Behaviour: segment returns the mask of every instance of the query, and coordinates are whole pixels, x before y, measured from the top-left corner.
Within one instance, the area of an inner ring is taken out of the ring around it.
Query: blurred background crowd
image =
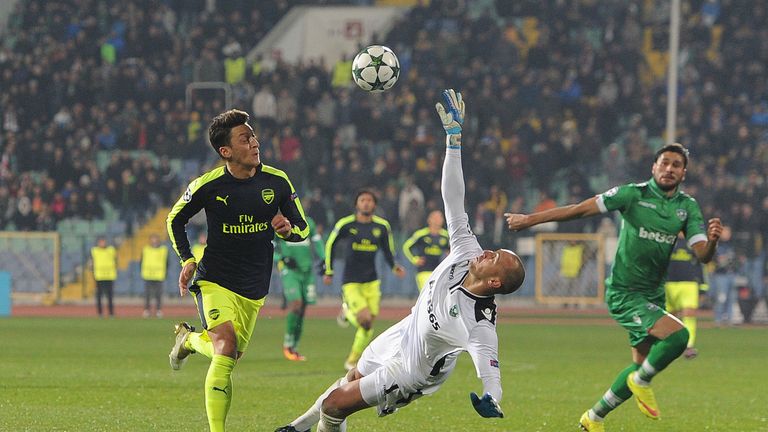
[[[403,70],[394,90],[371,96],[355,88],[350,79],[352,51],[334,63],[318,61],[298,64],[246,59],[248,53],[292,7],[301,4],[368,4],[364,1],[275,1],[23,0],[16,3],[0,43],[0,230],[56,230],[66,219],[107,220],[121,235],[129,235],[160,208],[172,205],[189,181],[215,164],[216,157],[205,139],[210,117],[225,109],[223,98],[211,91],[185,97],[187,83],[218,80],[233,86],[233,106],[249,111],[261,144],[262,160],[289,173],[306,209],[325,233],[338,218],[351,212],[355,190],[368,186],[379,194],[379,214],[389,220],[401,239],[423,225],[428,211],[441,207],[439,184],[443,137],[433,109],[442,88],[454,87],[466,94],[470,115],[465,129],[467,196],[475,231],[490,248],[517,240],[504,229],[503,212],[527,212],[579,201],[616,185],[648,180],[655,150],[664,143],[669,2],[649,0],[522,0],[513,2],[438,0],[414,7],[374,42],[390,46],[398,56]],[[768,235],[768,37],[766,3],[731,0],[687,0],[683,2],[677,140],[692,151],[684,189],[697,198],[706,217],[720,216],[732,229],[739,269],[755,266],[754,283],[762,284]],[[614,219],[596,219],[559,224],[558,232],[616,232]]]

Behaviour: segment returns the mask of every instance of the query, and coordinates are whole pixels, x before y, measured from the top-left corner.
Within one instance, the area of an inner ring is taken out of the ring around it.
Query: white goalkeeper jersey
[[[421,391],[424,395],[434,392],[454,369],[456,361],[461,352],[466,351],[471,355],[479,378],[484,382],[484,391],[490,392],[497,400],[501,400],[500,373],[498,359],[498,344],[495,324],[496,320],[496,307],[493,296],[479,297],[464,289],[462,283],[468,274],[470,261],[484,252],[469,228],[467,214],[461,216],[448,222],[451,252],[433,272],[421,292],[402,333],[401,354],[404,365],[419,370],[408,370],[412,378],[418,377],[408,391]]]
[[[469,227],[468,217],[464,210],[464,187],[460,149],[447,149],[443,167],[442,186],[450,244],[450,253],[432,273],[422,290],[409,318],[404,320],[401,343],[401,354],[403,362],[407,367],[418,369],[408,371],[411,376],[420,377],[427,382],[415,384],[411,391],[421,391],[425,394],[435,391],[451,372],[460,353],[466,350],[472,358],[478,377],[482,379],[485,392],[489,392],[497,401],[501,400],[501,389],[496,328],[496,305],[493,296],[484,297],[476,296],[463,288],[462,284],[468,273],[470,261],[483,254],[483,250]],[[437,384],[431,392],[429,387],[421,384]]]

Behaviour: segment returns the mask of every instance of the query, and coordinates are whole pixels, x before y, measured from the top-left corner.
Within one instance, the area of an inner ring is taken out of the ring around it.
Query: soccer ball
[[[369,92],[381,92],[390,88],[396,83],[399,77],[400,69],[399,61],[393,51],[389,47],[378,45],[372,45],[365,48],[357,54],[352,63],[352,74],[354,82],[362,89]]]

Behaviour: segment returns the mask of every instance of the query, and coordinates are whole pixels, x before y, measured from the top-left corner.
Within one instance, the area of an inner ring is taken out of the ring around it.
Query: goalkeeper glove
[[[498,403],[489,393],[485,393],[482,398],[479,398],[477,394],[471,391],[470,397],[473,407],[479,415],[485,418],[492,418],[494,417],[503,418],[504,415]]]
[[[435,106],[441,121],[443,127],[447,135],[460,135],[462,131],[462,126],[464,121],[465,107],[461,94],[456,92],[453,89],[443,90],[442,94],[448,108],[447,111],[439,101]]]

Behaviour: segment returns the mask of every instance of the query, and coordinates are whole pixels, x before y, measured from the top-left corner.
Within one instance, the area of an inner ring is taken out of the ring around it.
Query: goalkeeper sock
[[[352,363],[356,363],[360,358],[365,348],[366,348],[373,338],[374,333],[373,328],[367,330],[362,327],[358,327],[355,336],[352,346],[351,351],[348,357],[347,362]]]
[[[197,333],[193,332],[188,335],[187,339],[184,344],[184,347],[193,351],[201,354],[205,356],[211,360],[213,356],[213,345],[208,336],[205,332],[201,333]]]
[[[290,424],[298,431],[303,431],[308,430],[320,421],[322,402],[334,390],[344,385],[348,382],[346,375],[336,381],[330,386],[318,397],[313,405],[303,414],[292,422]]]
[[[697,318],[694,316],[687,316],[682,318],[682,320],[689,333],[689,339],[686,347],[693,347],[695,344],[696,335],[697,327]]]
[[[296,338],[297,328],[299,317],[297,313],[290,311],[286,316],[286,325],[283,346],[287,348],[294,348],[297,342]]]
[[[639,368],[639,365],[633,363],[620,372],[610,387],[599,401],[594,405],[590,411],[590,418],[594,421],[601,421],[609,413],[631,397],[632,393],[626,384],[627,376]]]
[[[205,382],[205,395],[206,409],[210,431],[213,432],[225,432],[225,423],[232,396],[231,374],[235,364],[235,359],[223,355],[215,354],[212,359],[208,371]]]
[[[324,413],[321,415],[321,419],[318,425],[317,432],[341,432],[341,425],[344,419],[339,419],[328,415]]]
[[[687,346],[689,336],[689,332],[684,326],[683,328],[671,334],[665,339],[657,341],[651,348],[648,355],[644,361],[635,377],[635,382],[640,385],[649,385],[653,377],[663,370],[684,352]]]

